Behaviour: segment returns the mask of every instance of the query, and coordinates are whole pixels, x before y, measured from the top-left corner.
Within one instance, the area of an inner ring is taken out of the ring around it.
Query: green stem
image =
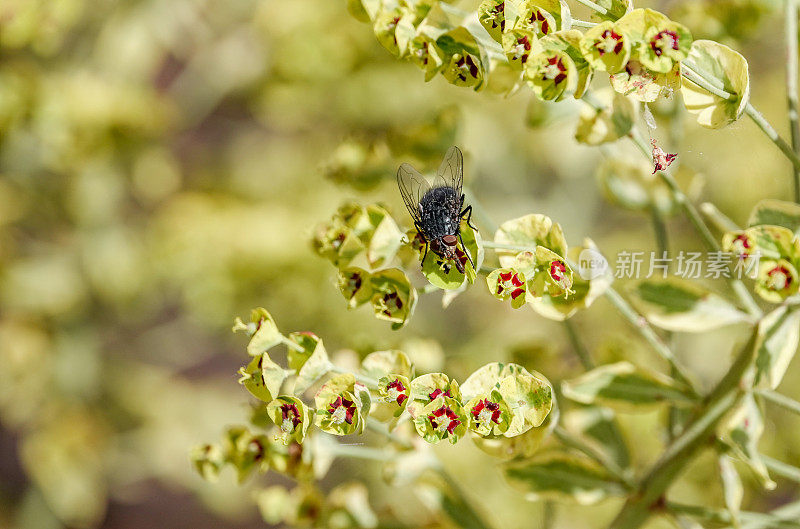
[[[759,390],[757,393],[765,399],[786,409],[796,414],[800,415],[800,402],[785,396],[772,390]]]
[[[591,28],[597,25],[597,23],[591,22],[576,19],[572,19],[572,27],[581,28]]]
[[[798,7],[797,0],[786,0],[785,33],[787,48],[786,77],[788,112],[790,123],[790,129],[792,146],[794,153],[800,153],[800,122],[798,114]],[[794,201],[800,203],[800,170],[796,166],[793,170],[794,188]]]
[[[575,353],[584,369],[588,371],[594,368],[595,365],[589,353],[575,328],[574,324],[572,323],[572,319],[565,319],[563,323],[572,346]]]
[[[685,514],[706,521],[715,523],[730,524],[734,522],[733,518],[727,510],[714,509],[702,506],[689,505],[673,502],[667,502],[666,506],[671,512]],[[774,527],[775,529],[786,528],[796,528],[800,527],[800,523],[796,520],[785,517],[777,516],[771,513],[763,513],[743,511],[739,513],[742,521],[758,524],[759,527]]]
[[[749,103],[745,106],[745,112],[775,145],[780,149],[793,165],[795,170],[800,170],[800,159],[788,144],[778,134],[768,121]]]
[[[445,497],[444,501],[449,503],[444,510],[447,515],[460,527],[464,529],[492,529],[492,526],[486,523],[483,517],[474,509],[473,504],[466,496],[457,481],[444,469],[440,467],[439,472],[451,494]]]
[[[666,256],[669,249],[667,231],[663,216],[656,206],[651,206],[651,218],[653,226],[657,249],[658,253],[662,256]]]
[[[800,468],[796,467],[775,459],[769,457],[762,454],[761,458],[768,470],[774,474],[795,482],[796,483],[800,483]]]
[[[608,10],[590,0],[576,0],[580,3],[601,14],[606,15],[608,14]]]
[[[758,334],[755,329],[727,373],[705,400],[705,405],[677,439],[672,442],[641,482],[637,490],[629,496],[624,506],[610,526],[615,529],[634,529],[640,527],[658,507],[664,493],[702,448],[708,445],[710,439],[713,439],[717,425],[724,416],[738,401],[742,391],[742,379],[754,359]]]
[[[773,517],[773,521],[776,518],[780,520],[797,520],[800,516],[800,500],[783,506],[768,513]],[[752,521],[742,525],[742,529],[774,529],[776,526],[766,521]]]
[[[331,452],[338,457],[347,457],[359,459],[364,459],[385,462],[392,459],[395,455],[387,450],[364,446],[338,443],[336,446],[331,448]]]
[[[565,445],[581,452],[598,463],[629,489],[633,489],[635,484],[629,475],[604,453],[591,446],[572,434],[561,426],[556,426],[553,432],[556,437]]]
[[[691,392],[693,396],[698,396],[696,389],[685,370],[677,361],[670,349],[649,324],[644,316],[635,311],[631,305],[611,286],[605,292],[605,296],[614,306],[629,322],[662,358],[667,361],[674,370],[675,378],[685,384]]]
[[[378,388],[378,380],[363,374],[358,373],[354,373],[350,371],[337,366],[331,363],[330,366],[330,371],[337,374],[351,374],[355,376],[356,380],[372,388]]]
[[[700,203],[700,211],[714,226],[718,230],[723,233],[731,231],[736,231],[740,229],[737,224],[723,213],[713,204],[709,202]]]

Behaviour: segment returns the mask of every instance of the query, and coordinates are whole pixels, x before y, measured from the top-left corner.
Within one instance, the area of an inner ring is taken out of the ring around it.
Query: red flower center
[[[286,403],[281,405],[282,422],[281,427],[284,431],[293,432],[302,421],[301,420],[299,411],[296,405]]]
[[[548,34],[550,30],[549,24],[546,18],[540,10],[536,9],[532,14],[529,21],[533,25],[538,27],[542,34]]]
[[[386,386],[386,390],[388,395],[390,399],[396,401],[398,405],[402,405],[402,403],[409,397],[405,394],[407,387],[406,389],[399,379],[395,379]]]
[[[454,432],[455,428],[459,426],[461,422],[456,413],[451,410],[448,406],[442,406],[427,417],[433,427],[433,428],[441,432],[446,432],[451,435]]]
[[[429,393],[428,398],[432,401],[439,397],[440,396],[444,395],[446,397],[452,398],[452,396],[449,389],[448,388],[445,392],[441,389],[437,388],[433,392]]]
[[[331,414],[333,422],[337,424],[344,422],[348,424],[352,424],[353,418],[356,412],[356,408],[353,401],[345,399],[340,396],[328,406],[327,411]]]
[[[508,292],[512,299],[515,299],[524,293],[525,289],[521,288],[524,284],[517,273],[509,271],[510,272],[504,272],[499,274],[500,281],[498,282],[496,294],[501,295]]]
[[[565,79],[566,79],[566,68],[561,58],[557,56],[554,56],[547,59],[547,64],[544,69],[543,80],[552,80],[557,85]]]
[[[666,49],[679,50],[678,43],[679,38],[675,32],[666,30],[662,30],[653,37],[650,42],[651,49],[652,49],[656,56],[661,56]]]
[[[768,272],[768,287],[773,290],[779,291],[788,288],[792,282],[792,275],[786,267],[782,266],[777,266]]]
[[[489,399],[483,399],[476,404],[472,409],[471,412],[475,420],[487,426],[490,421],[499,424],[501,413],[499,404],[488,400]]]
[[[601,35],[601,40],[594,45],[601,57],[606,53],[614,52],[612,53],[619,54],[623,47],[622,36],[610,29],[606,29]]]

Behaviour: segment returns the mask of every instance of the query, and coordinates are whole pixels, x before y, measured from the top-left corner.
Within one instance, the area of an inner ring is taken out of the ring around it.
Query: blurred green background
[[[419,371],[443,368],[460,379],[488,361],[513,359],[557,381],[581,371],[561,326],[526,310],[513,312],[487,295],[480,282],[442,311],[439,295],[424,295],[410,324],[396,333],[365,309],[349,312],[335,285],[334,269],[310,250],[313,225],[328,218],[344,199],[385,202],[397,219],[408,224],[392,174],[402,161],[433,169],[451,143],[466,153],[466,182],[495,222],[536,211],[561,223],[571,245],[591,236],[608,255],[622,249],[652,250],[654,243],[647,217],[606,204],[594,178],[601,151],[574,141],[579,102],[538,103],[527,89],[508,99],[449,86],[440,76],[427,85],[415,66],[395,60],[376,41],[370,28],[349,17],[344,0],[0,0],[0,528],[251,527],[262,523],[249,493],[230,473],[210,485],[192,472],[187,453],[192,444],[217,439],[224,426],[246,420],[248,398],[234,376],[245,357],[242,339],[229,334],[232,318],[263,304],[283,330],[310,330],[323,337],[330,352],[348,348],[360,354],[403,345],[417,359]],[[676,116],[674,126],[653,131],[705,185],[697,194],[741,223],[758,199],[790,197],[790,166],[748,120],[719,131],[700,129],[691,117]],[[743,53],[750,63],[753,102],[787,138],[780,2],[748,0],[643,2],[688,25],[696,37],[716,38]],[[514,500],[491,459],[466,442],[436,449],[474,500],[487,509],[503,501],[500,527],[527,527],[541,506]],[[597,360],[628,358],[664,369],[603,300],[574,319]],[[676,337],[676,351],[708,386],[718,376],[739,333],[730,329],[709,335]],[[407,489],[389,493],[379,485],[379,469],[340,461],[328,477],[331,484],[353,478],[371,483],[375,510],[402,509],[417,501]],[[800,458],[800,421],[771,409],[762,448],[768,454],[796,464]],[[663,447],[659,440],[636,444],[641,435],[651,439],[662,412],[629,417],[624,424],[638,462],[652,461]],[[560,527],[607,524],[620,504],[611,502],[593,508],[558,508]],[[721,493],[711,472],[679,483],[676,500],[719,502]],[[700,250],[701,245],[683,219],[669,220],[672,248]],[[750,494],[744,503],[754,510],[770,508],[786,498]],[[799,398],[800,369],[793,365],[780,390]],[[673,100],[653,109],[667,116],[678,107]],[[711,457],[695,465],[715,465]]]

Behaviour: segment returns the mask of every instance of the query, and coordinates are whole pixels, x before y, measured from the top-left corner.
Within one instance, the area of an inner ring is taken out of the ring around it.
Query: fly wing
[[[422,175],[408,163],[404,163],[398,168],[397,179],[398,186],[404,202],[413,219],[417,222],[421,221],[418,205],[421,198],[430,189],[430,185]]]
[[[458,147],[452,146],[447,152],[439,169],[437,177],[437,185],[445,185],[454,189],[460,197],[462,192],[463,180],[463,157],[462,153]]]

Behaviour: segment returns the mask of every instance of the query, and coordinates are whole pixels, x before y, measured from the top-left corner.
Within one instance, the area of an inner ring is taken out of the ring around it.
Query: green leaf
[[[412,316],[417,302],[417,292],[404,272],[397,268],[379,270],[369,278],[373,293],[371,300],[375,316],[380,319],[392,322],[392,328],[396,330],[404,326]]]
[[[422,272],[431,284],[445,290],[456,290],[468,284],[473,284],[477,276],[477,271],[483,262],[484,254],[479,233],[468,226],[462,218],[461,225],[461,236],[464,246],[476,267],[473,267],[468,256],[461,250],[461,244],[457,245],[456,253],[466,273],[459,272],[452,260],[446,260],[429,250],[422,267]]]
[[[758,339],[756,343],[755,380],[755,386],[761,388],[776,389],[780,384],[787,369],[797,350],[800,339],[800,308],[789,306],[781,306],[768,314],[761,320],[758,330]]]
[[[373,204],[366,207],[366,211],[369,219],[374,228],[370,235],[367,245],[366,258],[372,268],[379,267],[384,265],[393,259],[398,250],[403,244],[402,240],[404,235],[400,230],[395,222],[385,209],[379,206]]]
[[[715,129],[723,127],[736,120],[742,115],[749,100],[750,90],[748,65],[746,60],[741,54],[722,44],[708,40],[698,40],[693,43],[689,53],[691,63],[704,73],[712,77],[712,81],[734,96],[732,100],[724,100],[685,78],[684,77],[681,89],[687,111],[697,115],[697,122],[704,127]]]
[[[766,199],[759,202],[752,211],[748,223],[748,227],[764,225],[771,225],[780,226],[789,229],[796,235],[800,234],[800,205],[790,202],[772,199]]]
[[[554,223],[549,217],[539,214],[531,214],[507,221],[502,224],[495,234],[494,239],[495,243],[528,247],[530,251],[534,252],[536,246],[541,245],[551,250],[562,257],[566,257],[567,245],[563,232],[559,223]],[[512,250],[498,249],[497,253],[501,266],[506,267],[514,266],[516,256],[520,250]]]
[[[564,427],[582,438],[584,442],[592,446],[600,452],[608,452],[613,460],[617,463],[620,468],[627,468],[630,464],[630,453],[617,423],[615,413],[609,408],[593,406],[574,408],[563,415],[563,423]]]
[[[279,331],[270,313],[263,308],[252,309],[251,316],[251,322],[245,325],[238,317],[233,327],[234,332],[241,330],[246,331],[251,337],[247,347],[248,354],[252,356],[258,356],[283,341],[283,337]]]
[[[744,492],[741,479],[730,457],[726,455],[721,455],[718,459],[719,468],[723,491],[723,496],[725,504],[731,516],[735,528],[740,528],[739,514]]]
[[[742,460],[755,474],[764,488],[772,490],[776,487],[776,483],[772,481],[758,451],[758,443],[764,431],[763,416],[752,394],[748,392],[740,402],[722,421],[718,429],[718,434],[723,443],[730,447],[733,455]]]
[[[390,374],[401,375],[409,378],[413,378],[414,372],[414,366],[412,362],[404,352],[399,350],[388,350],[386,351],[379,351],[368,354],[362,361],[361,368],[364,373],[369,376],[377,379]]]
[[[289,340],[296,346],[288,348],[287,356],[289,368],[297,371],[297,377],[295,381],[294,392],[299,395],[308,389],[318,380],[330,371],[331,363],[321,339],[311,332],[296,332],[289,335]]]
[[[239,373],[240,377],[239,382],[255,397],[265,402],[269,402],[277,396],[280,391],[281,386],[286,377],[285,370],[271,359],[267,352],[253,359],[247,366],[240,368]]]
[[[511,485],[524,492],[528,501],[538,501],[543,499],[572,500],[583,505],[596,503],[610,496],[621,495],[625,493],[625,487],[600,466],[588,459],[575,455],[558,452],[547,452],[526,461],[509,463],[504,466],[504,475]]]
[[[752,318],[721,297],[691,282],[675,278],[664,280],[646,280],[638,282],[633,289],[634,302],[652,324],[667,330],[682,332],[702,332],[740,322],[750,322]]]
[[[684,389],[675,381],[663,375],[647,372],[637,368],[629,362],[624,361],[599,367],[590,371],[579,377],[562,383],[562,391],[565,397],[584,404],[605,405],[626,411],[644,411],[655,405],[667,402],[677,404],[693,402]]]
[[[594,0],[594,2],[607,10],[606,14],[595,13],[599,18],[613,21],[617,20],[629,12],[633,10],[633,0]]]

